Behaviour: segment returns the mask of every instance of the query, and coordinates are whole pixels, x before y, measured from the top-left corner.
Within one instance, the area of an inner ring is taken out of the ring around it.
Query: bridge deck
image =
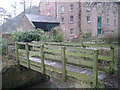
[[[90,68],[88,71],[88,69],[76,66],[74,66],[67,64],[66,67],[67,70],[76,72],[84,74],[91,76],[94,74],[92,74],[93,72]],[[62,64],[60,62],[48,60],[45,60],[45,64],[48,65],[58,68],[62,68]],[[98,79],[101,80],[103,79],[108,75],[104,72],[98,72]],[[29,58],[32,62],[33,61],[41,63],[41,59],[40,58],[31,57]]]

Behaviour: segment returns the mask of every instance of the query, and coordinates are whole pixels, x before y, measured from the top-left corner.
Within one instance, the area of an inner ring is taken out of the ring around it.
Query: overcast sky
[[[6,10],[11,13],[13,13],[13,9],[14,10],[12,6],[10,5],[13,4],[13,6],[16,1],[17,5],[17,12],[16,13],[18,14],[23,11],[23,6],[19,3],[23,0],[0,0],[0,7],[2,7]],[[40,1],[48,1],[46,0],[32,0],[32,7],[34,5],[38,6]],[[77,0],[56,0],[59,1],[63,1],[61,2],[66,1],[79,1]],[[98,1],[96,0],[80,0],[83,1]],[[120,1],[120,0],[108,0],[111,1]],[[107,0],[97,0],[100,1],[109,1]],[[31,1],[29,0],[24,0],[27,1]],[[54,0],[49,0],[52,1],[56,1]]]
[[[11,5],[12,3],[14,5],[16,1],[17,5],[17,13],[21,13],[19,12],[23,11],[23,7],[24,6],[20,5],[20,2],[23,0],[0,0],[0,7],[2,7],[9,12],[12,13],[14,9],[13,8]],[[32,7],[34,5],[38,6],[39,5],[39,1],[41,0],[32,0]],[[29,0],[24,0],[27,1],[31,1]]]

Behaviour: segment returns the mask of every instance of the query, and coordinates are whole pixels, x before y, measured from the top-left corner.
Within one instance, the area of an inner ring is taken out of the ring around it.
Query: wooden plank
[[[112,47],[110,47],[110,54],[111,58],[110,67],[110,71],[114,71],[115,66],[114,55],[114,48]]]
[[[19,55],[18,48],[18,44],[19,43],[15,42],[15,46],[16,50],[15,48],[16,52],[16,60],[19,65]]]
[[[98,50],[97,50],[95,51],[94,52],[94,59],[93,72],[93,84],[96,89],[98,86]]]
[[[66,50],[70,50],[79,51],[90,52],[94,52],[94,50],[92,49],[88,49],[77,47],[66,47]]]
[[[33,56],[40,57],[41,56],[39,51],[29,51],[29,56]],[[22,49],[21,49],[19,49],[19,51],[24,57],[26,53],[26,51]]]
[[[110,48],[112,46],[110,45],[104,45],[100,44],[102,45],[98,44],[86,44],[74,43],[63,43],[63,45],[72,46],[76,46],[83,47],[81,46],[92,47],[103,47]]]
[[[93,55],[91,54],[77,53],[66,51],[66,55],[74,56],[77,57],[81,57],[92,58],[93,60]]]
[[[47,52],[50,53],[57,54],[61,54],[61,52],[62,51],[58,50],[53,49],[55,50],[48,49],[44,49],[44,52],[47,53]]]
[[[61,46],[49,45],[44,45],[44,48],[46,49],[57,50],[55,49],[60,50],[61,50]]]
[[[27,43],[25,42],[17,42],[18,44],[25,45]]]
[[[31,42],[35,44],[39,44],[50,45],[61,45],[63,43],[51,42]]]
[[[41,73],[42,73],[41,68],[31,64],[30,70],[31,69],[37,71]]]
[[[76,59],[72,57],[67,56],[69,57],[65,56],[67,57],[67,62],[73,64],[81,65],[91,67],[93,66],[93,61],[88,61],[81,58],[81,59],[78,58]]]
[[[19,59],[21,60],[18,60],[26,63],[27,63],[27,59],[23,57],[20,56]]]
[[[45,74],[45,69],[44,56],[44,46],[45,45],[41,44],[41,68],[42,74]]]
[[[25,44],[26,53],[26,57],[28,65],[28,68],[30,68],[30,63],[29,56],[29,52],[28,43]]]
[[[66,62],[71,64],[82,65],[92,67],[93,65],[93,61],[86,61],[82,59],[79,58],[77,59],[74,58],[69,56],[66,56]],[[47,60],[60,61],[61,61],[61,56],[59,55],[55,55],[45,54],[45,59]]]
[[[115,45],[109,45],[105,44],[107,45],[99,44],[87,44],[77,43],[73,43],[61,42],[57,43],[59,42],[32,42],[35,44],[42,44],[40,43],[53,45],[66,46],[76,46],[80,47],[84,46],[89,47],[104,47],[109,48],[112,47],[110,46],[115,47]]]
[[[66,73],[67,75],[66,68],[66,58],[65,51],[66,47],[64,45],[62,48],[62,56],[61,54],[62,62],[62,77],[63,81],[67,82],[66,81],[67,78]]]
[[[41,63],[40,62],[36,62],[31,60],[30,63],[30,65],[34,65],[38,67],[41,67]]]
[[[30,46],[39,47],[40,49],[40,46],[35,44],[29,43],[27,44]]]
[[[92,82],[92,76],[87,75],[80,73],[67,70],[67,75],[71,77],[73,77],[79,80],[84,81]]]
[[[40,59],[41,55],[40,52],[36,51],[35,52],[33,51],[29,51],[29,56],[34,57],[39,57]]]
[[[32,51],[40,51],[40,48],[38,48],[33,46]]]
[[[52,60],[61,61],[61,56],[59,55],[57,55],[45,54],[45,59],[48,60]]]
[[[62,75],[62,68],[59,68],[48,65],[45,65],[45,70],[48,70],[53,71],[57,73],[61,73]],[[47,73],[46,71],[45,73]]]
[[[112,61],[112,60],[111,56],[108,56],[98,55],[98,59],[108,61]]]
[[[19,61],[20,65],[21,65],[25,67],[28,67],[26,62],[25,62],[21,60]]]

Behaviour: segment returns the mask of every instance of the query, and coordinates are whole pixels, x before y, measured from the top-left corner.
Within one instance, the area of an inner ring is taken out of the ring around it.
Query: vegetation
[[[24,42],[38,41],[41,39],[41,34],[42,36],[44,32],[41,30],[31,30],[33,31],[28,31],[16,32],[13,34],[13,38],[15,41]]]
[[[13,39],[16,41],[20,42],[24,42],[39,41],[52,41],[59,42],[63,41],[63,35],[61,31],[60,33],[58,27],[57,29],[55,28],[53,29],[49,32],[44,32],[44,31],[40,29],[28,31],[16,32],[13,34]]]
[[[2,38],[0,38],[0,54],[4,55],[7,54],[7,43],[6,39]]]
[[[56,27],[52,29],[49,35],[51,39],[51,41],[58,42],[62,42],[63,40],[63,35],[62,30],[58,27]]]
[[[115,32],[112,31],[105,34],[100,37],[97,38],[99,39],[106,42],[107,43],[118,43],[119,42],[118,31],[118,30],[114,31]]]
[[[87,32],[82,34],[82,38],[85,39],[89,38],[93,35],[92,34],[91,32]]]

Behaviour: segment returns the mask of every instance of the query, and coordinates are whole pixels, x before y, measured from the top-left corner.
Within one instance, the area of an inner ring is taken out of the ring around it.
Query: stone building
[[[102,36],[108,34],[109,32],[113,32],[118,31],[118,7],[119,3],[115,2],[78,2],[80,1],[74,2],[49,2],[48,1],[46,2],[40,2],[40,14],[43,15],[53,16],[60,21],[60,26],[64,33],[65,37],[65,39],[76,38],[80,38],[81,33],[89,33],[89,31],[92,35],[93,36]]]
[[[57,19],[59,20],[61,29],[62,29],[64,33],[65,39],[68,39],[76,36],[77,37],[79,35],[80,31],[80,15],[79,17],[80,13],[80,3],[78,2],[40,2],[40,14],[43,15],[53,16]]]
[[[114,2],[98,2],[100,3],[96,2],[92,3],[88,2],[82,2],[81,5],[81,30],[84,32],[91,32],[92,34],[92,36],[98,36],[102,35],[102,36],[109,33],[109,32],[113,32],[118,31],[118,3]]]

